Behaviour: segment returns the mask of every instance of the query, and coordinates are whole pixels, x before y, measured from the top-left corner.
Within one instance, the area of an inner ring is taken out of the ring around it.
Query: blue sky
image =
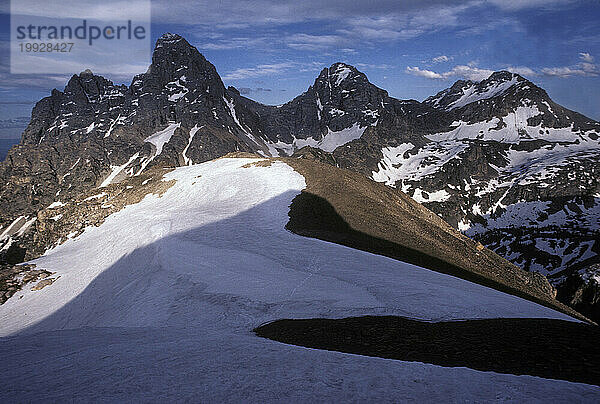
[[[184,36],[216,66],[226,85],[233,85],[250,98],[268,104],[281,104],[306,90],[322,68],[338,61],[349,63],[366,73],[371,81],[397,98],[422,100],[462,79],[481,80],[495,70],[508,69],[519,73],[545,89],[556,102],[600,121],[600,3],[595,1],[547,0],[478,0],[464,1],[374,0],[370,1],[310,0],[287,2],[274,0],[236,1],[166,1],[152,0],[152,44],[163,32],[175,32]],[[8,73],[9,2],[2,0],[0,11],[0,119],[28,115],[34,101],[49,94],[52,88],[63,89],[68,76],[12,75]],[[134,73],[118,75],[102,72],[102,66],[89,66],[95,72],[99,72],[116,82],[129,84]],[[115,1],[115,7],[125,2],[130,6],[139,0]],[[139,73],[146,70],[140,65]]]

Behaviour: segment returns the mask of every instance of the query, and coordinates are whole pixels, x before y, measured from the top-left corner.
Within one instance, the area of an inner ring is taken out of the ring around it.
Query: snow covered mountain
[[[285,104],[275,107],[266,106],[244,98],[240,98],[240,103],[254,111],[260,118],[262,132],[268,136],[271,156],[290,155],[303,147],[308,146],[332,153],[337,148],[361,137],[367,128],[376,126],[383,115],[406,104],[418,107],[418,103],[399,101],[390,97],[387,92],[371,84],[365,75],[352,66],[341,63],[335,63],[331,67],[323,69],[311,87],[304,93]]]
[[[257,337],[250,330],[266,322],[281,318],[338,317],[387,314],[430,320],[532,317],[574,321],[571,317],[547,307],[484,286],[404,262],[285,231],[289,213],[303,193],[319,194],[321,188],[333,188],[320,182],[318,163],[279,161],[256,158],[222,158],[210,162],[168,170],[150,169],[140,185],[136,177],[105,187],[105,192],[51,208],[64,215],[54,221],[70,223],[69,215],[88,202],[87,218],[95,217],[102,207],[130,202],[92,226],[87,226],[31,263],[50,273],[33,288],[27,287],[10,297],[0,308],[1,400],[95,401],[198,400],[209,398],[224,402],[255,401],[362,400],[401,400],[408,397],[427,401],[451,398],[460,401],[557,399],[575,401],[600,399],[597,386],[529,376],[476,371],[465,367],[445,367],[290,346]],[[361,176],[330,167],[339,174],[328,181],[352,181],[396,197],[403,214],[412,215],[415,224],[435,223],[440,220],[399,192],[374,183]],[[482,251],[464,237],[462,242],[471,243],[471,256]],[[344,208],[333,197],[332,202],[345,218]],[[50,375],[41,383],[31,381]]]
[[[127,177],[139,177],[153,168],[183,166],[205,162],[235,151],[255,152],[265,156],[305,156],[362,173],[374,180],[402,190],[452,225],[522,268],[548,275],[555,285],[593,282],[594,264],[600,261],[600,124],[553,102],[544,90],[519,75],[498,71],[482,82],[461,81],[423,102],[396,99],[369,82],[366,76],[353,67],[339,62],[323,70],[307,91],[282,106],[266,106],[244,97],[233,87],[226,88],[213,65],[181,36],[167,33],[157,41],[149,71],[134,77],[130,86],[118,86],[88,70],[72,77],[63,91],[54,90],[51,95],[37,103],[20,145],[14,147],[0,167],[0,240],[0,255],[12,263],[36,256],[34,251],[26,251],[31,241],[21,242],[40,223],[39,213],[51,205],[64,203],[98,187],[102,189]],[[575,295],[559,293],[564,302],[572,300]]]
[[[407,143],[383,149],[383,159],[371,176],[375,179],[400,188],[467,234],[523,268],[549,275],[559,284],[568,274],[598,262],[600,249],[600,141],[600,127],[598,123],[554,103],[543,90],[518,75],[499,71],[480,83],[459,81],[450,88],[426,100],[424,104],[446,112],[452,119],[452,124],[426,135],[430,142],[423,146]]]

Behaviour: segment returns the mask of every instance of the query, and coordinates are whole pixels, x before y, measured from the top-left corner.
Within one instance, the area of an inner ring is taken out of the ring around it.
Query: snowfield
[[[180,127],[181,123],[170,123],[167,128],[164,129],[155,133],[144,140],[146,142],[152,143],[156,149],[155,156],[159,156],[162,152],[163,146],[170,141],[171,138],[174,134],[176,129]]]
[[[279,141],[275,143],[266,141],[266,144],[269,149],[269,153],[273,156],[280,156],[278,149],[280,149],[284,151],[286,155],[290,156],[296,151],[306,146],[317,148],[330,153],[336,149],[354,140],[361,138],[367,127],[361,127],[358,123],[354,123],[352,126],[338,131],[332,131],[329,127],[327,133],[319,140],[314,139],[313,137],[304,138],[296,138],[290,143],[286,143]]]
[[[281,161],[268,167],[244,166],[259,159],[223,159],[177,169],[164,176],[177,181],[161,198],[153,195],[110,216],[100,227],[92,227],[33,262],[61,277],[40,291],[31,291],[31,286],[11,297],[0,309],[0,401],[198,401],[235,402],[312,401],[545,401],[600,401],[600,388],[576,383],[391,360],[291,346],[255,337],[253,327],[280,318],[341,317],[372,314],[398,315],[429,320],[508,317],[538,317],[573,320],[567,316],[534,303],[469,282],[383,257],[290,233],[284,229],[291,200],[306,186],[304,178]]]

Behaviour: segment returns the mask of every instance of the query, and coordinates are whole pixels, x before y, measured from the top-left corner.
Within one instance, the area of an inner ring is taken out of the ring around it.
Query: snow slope
[[[180,127],[181,123],[170,123],[166,128],[151,135],[143,141],[151,143],[156,147],[155,157],[161,154],[164,145],[169,142],[171,138],[174,134],[176,129]]]
[[[459,154],[467,148],[466,144],[447,142],[431,143],[426,145],[422,148],[412,154],[408,153],[416,147],[411,143],[403,143],[395,147],[388,147],[382,149],[383,158],[378,165],[378,171],[372,171],[372,177],[375,181],[385,183],[386,185],[393,186],[400,180],[419,180],[429,175],[433,174],[437,171],[452,159],[460,158]],[[408,192],[408,188],[403,187],[403,192]]]
[[[306,146],[320,149],[329,153],[331,153],[336,149],[352,141],[360,138],[366,130],[366,126],[362,127],[357,123],[352,124],[354,125],[338,131],[332,131],[329,127],[327,133],[319,140],[317,140],[312,137],[304,138],[294,138],[291,144],[280,141],[275,143],[271,142],[266,143],[272,156],[280,156],[278,149],[284,150],[286,155],[291,155],[298,150]]]
[[[477,101],[491,98],[501,94],[518,83],[517,76],[513,75],[512,79],[507,81],[492,82],[488,87],[479,92],[477,90],[477,85],[472,85],[462,89],[463,93],[460,98],[448,105],[447,110],[463,107],[464,106]]]
[[[537,317],[571,319],[563,314],[525,300],[455,278],[376,255],[286,232],[288,205],[306,184],[304,178],[280,161],[268,167],[244,166],[258,159],[220,159],[208,163],[178,168],[164,177],[177,181],[161,198],[153,195],[110,216],[100,227],[93,227],[34,261],[40,267],[57,272],[58,280],[40,291],[20,291],[0,307],[0,378],[0,401],[64,400],[123,401],[199,400],[207,397],[221,401],[260,401],[369,400],[400,401],[404,399],[457,401],[506,400],[600,400],[600,391],[597,387],[525,376],[515,376],[366,357],[285,345],[256,337],[250,330],[262,323],[280,318],[335,317],[369,314],[394,314],[431,320],[506,317]]]

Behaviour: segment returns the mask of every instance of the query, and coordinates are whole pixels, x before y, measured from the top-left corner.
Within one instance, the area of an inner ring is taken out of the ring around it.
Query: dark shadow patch
[[[0,255],[0,263],[5,263],[1,261],[5,261],[6,264],[13,265],[23,262],[25,258],[26,253],[26,249],[21,247],[15,243],[16,244],[11,244],[7,251],[2,255]]]
[[[258,327],[254,331],[258,336],[293,345],[392,359],[421,362],[450,367],[467,367],[478,370],[539,377],[600,385],[600,328],[590,325],[559,320],[543,319],[492,319],[440,322],[433,323],[392,316],[366,316],[341,319],[288,319],[280,320]]]
[[[343,245],[353,248],[392,258],[439,272],[455,276],[490,287],[497,288],[504,286],[487,278],[461,268],[436,257],[428,255],[418,250],[355,230],[339,215],[335,209],[325,198],[304,191],[295,197],[289,211],[290,219],[286,226],[287,229],[297,234]],[[515,294],[516,290],[503,290],[510,293]]]

